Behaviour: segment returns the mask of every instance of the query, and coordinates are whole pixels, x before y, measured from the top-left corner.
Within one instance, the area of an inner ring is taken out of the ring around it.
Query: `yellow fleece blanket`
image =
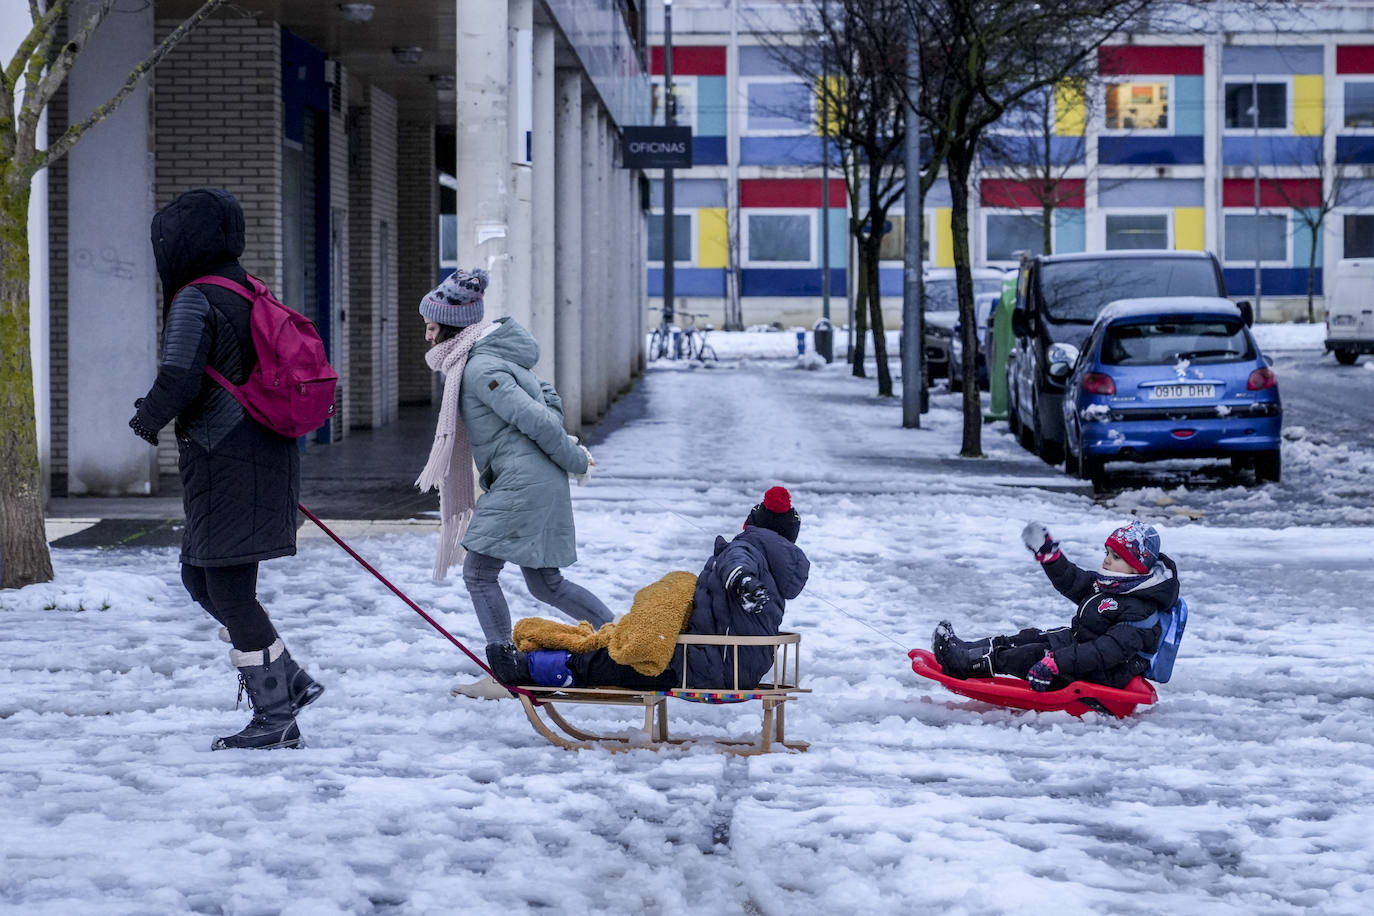
[[[515,624],[513,634],[518,650],[528,652],[543,649],[559,649],[580,654],[606,647],[612,659],[647,676],[661,675],[671,661],[677,637],[686,627],[692,608],[696,576],[690,572],[674,571],[636,593],[631,610],[620,619],[595,630],[585,621],[576,625],[540,618],[525,618]]]

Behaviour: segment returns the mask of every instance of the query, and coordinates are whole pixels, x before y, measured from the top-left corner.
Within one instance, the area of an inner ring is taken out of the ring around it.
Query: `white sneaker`
[[[452,689],[451,694],[455,696],[464,696],[478,699],[497,700],[511,697],[513,694],[489,675],[473,682],[457,686]]]

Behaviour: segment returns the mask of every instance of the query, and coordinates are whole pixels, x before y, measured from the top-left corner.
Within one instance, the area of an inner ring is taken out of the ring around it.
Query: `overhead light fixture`
[[[339,3],[338,8],[346,21],[354,23],[365,23],[371,20],[375,11],[375,7],[372,3],[358,2]]]
[[[407,47],[392,47],[392,53],[394,58],[397,63],[405,65],[412,65],[421,61],[424,52],[422,47],[415,46]]]
[[[456,86],[456,78],[454,74],[433,74],[429,78],[436,91],[443,92],[453,92]]]

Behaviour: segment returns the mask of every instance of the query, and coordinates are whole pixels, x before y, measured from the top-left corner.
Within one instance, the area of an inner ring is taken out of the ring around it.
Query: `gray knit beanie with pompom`
[[[483,294],[488,284],[488,273],[481,269],[466,270],[459,267],[437,287],[423,297],[419,310],[422,317],[439,324],[457,327],[465,327],[481,322],[484,312]]]

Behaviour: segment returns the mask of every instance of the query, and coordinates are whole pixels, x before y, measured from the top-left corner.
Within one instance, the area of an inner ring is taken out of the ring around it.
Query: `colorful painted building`
[[[1017,136],[1015,123],[997,127],[997,155],[984,156],[971,205],[971,246],[976,266],[1015,267],[1021,251],[1043,251],[1042,187],[1029,166],[1047,138],[1059,179],[1050,235],[1054,252],[1138,248],[1213,250],[1222,261],[1231,295],[1261,301],[1261,317],[1305,314],[1310,262],[1315,295],[1321,297],[1324,274],[1343,257],[1374,256],[1374,14],[1367,5],[1332,4],[1304,12],[1292,30],[1253,31],[1254,21],[1219,22],[1215,32],[1140,36],[1099,50],[1097,80],[1084,90],[1061,86],[1053,95],[1052,137]],[[843,321],[850,260],[845,187],[833,170],[828,211],[821,210],[821,142],[812,86],[785,66],[750,27],[780,29],[790,20],[782,4],[679,0],[674,4],[674,79],[680,122],[694,128],[694,167],[675,172],[675,295],[678,309],[724,318],[727,303],[737,299],[745,326],[774,321],[805,326],[819,316],[822,269],[832,271],[832,315]],[[949,190],[939,181],[925,202],[926,265],[953,266]],[[892,325],[901,312],[903,227],[900,201],[890,213],[880,282]],[[651,209],[646,251],[649,305],[662,303],[662,180],[651,172]],[[651,21],[655,93],[663,94],[662,14]],[[830,247],[822,252],[822,220],[830,222]]]

